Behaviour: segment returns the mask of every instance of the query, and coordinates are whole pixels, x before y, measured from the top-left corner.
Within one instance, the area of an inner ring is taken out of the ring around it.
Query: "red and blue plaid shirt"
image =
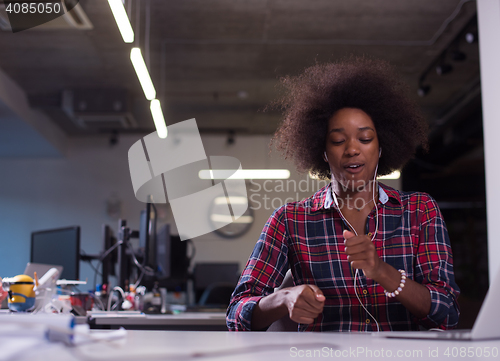
[[[226,319],[229,330],[251,330],[252,310],[261,298],[273,292],[282,282],[287,269],[291,268],[295,285],[306,284],[315,284],[321,289],[326,298],[323,311],[312,324],[298,326],[299,331],[377,331],[376,325],[357,299],[354,289],[354,271],[351,267],[344,250],[343,230],[348,229],[341,217],[329,185],[316,192],[313,196],[298,202],[289,203],[275,210],[267,222],[243,272],[231,299]],[[459,308],[457,302],[459,291],[454,279],[452,252],[446,227],[436,201],[426,193],[410,192],[400,192],[380,183],[378,207],[379,228],[374,241],[380,259],[397,269],[406,270],[407,277],[429,288],[432,303],[430,313],[424,318],[416,318],[395,298],[386,297],[382,286],[367,277],[359,270],[356,285],[359,297],[370,313],[376,318],[381,331],[400,330],[418,330],[420,325],[426,328],[437,327],[447,329],[456,327],[459,316]],[[366,233],[376,231],[375,208],[373,208],[366,221]]]

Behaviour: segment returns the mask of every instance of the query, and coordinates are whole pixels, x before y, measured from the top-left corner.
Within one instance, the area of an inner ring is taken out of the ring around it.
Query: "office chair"
[[[228,308],[231,296],[235,288],[235,285],[231,283],[221,282],[217,282],[208,286],[203,293],[198,304],[200,306],[214,307],[223,308]]]
[[[221,296],[214,301],[220,301],[215,303],[224,304],[228,307],[230,297],[236,286],[239,275],[239,263],[196,263],[193,272],[193,283],[195,294],[195,300],[198,305],[201,305],[201,298],[206,292],[206,297],[211,297],[204,303],[214,303],[210,299],[214,299],[215,292],[220,292]]]

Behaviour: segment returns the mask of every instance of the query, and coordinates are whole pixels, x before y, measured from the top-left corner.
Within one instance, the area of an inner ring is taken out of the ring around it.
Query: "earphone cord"
[[[357,292],[356,280],[358,276],[359,269],[356,269],[354,281],[354,288],[355,294],[362,307],[373,320],[377,327],[377,332],[381,331],[379,325],[375,318],[367,309],[360,298]],[[378,168],[378,163],[375,170],[373,184],[372,199],[374,203],[376,211],[376,225],[375,230],[371,239],[372,243],[378,231],[378,207],[375,201],[375,186],[376,176]],[[354,228],[347,220],[343,215],[339,207],[339,212],[342,218],[353,231],[356,236],[359,236]]]

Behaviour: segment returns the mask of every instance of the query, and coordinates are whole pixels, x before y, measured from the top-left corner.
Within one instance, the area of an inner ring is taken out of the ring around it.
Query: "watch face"
[[[227,197],[222,196],[214,199],[210,214],[210,221],[215,230],[215,233],[223,237],[230,238],[235,238],[240,236],[247,232],[253,223],[254,219],[254,215],[247,198],[243,196],[237,197]],[[235,207],[240,207],[248,204],[248,207],[242,216],[234,220],[232,216],[228,214],[228,208],[233,211]]]

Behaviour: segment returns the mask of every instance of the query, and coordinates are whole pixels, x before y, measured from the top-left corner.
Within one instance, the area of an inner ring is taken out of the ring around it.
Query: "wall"
[[[500,223],[500,214],[497,206],[500,202],[500,187],[498,186],[500,177],[500,165],[498,158],[500,147],[497,136],[500,132],[500,111],[498,106],[500,90],[500,70],[498,65],[500,57],[500,0],[480,0],[477,2],[478,14],[480,61],[484,143],[487,205],[488,250],[489,276],[490,282],[500,269],[500,261],[497,256],[500,252],[500,243],[498,239],[496,226]]]
[[[128,149],[140,136],[121,136],[118,145],[111,147],[106,137],[96,137],[69,139],[67,157],[54,159],[0,159],[0,241],[0,276],[11,276],[22,273],[29,259],[31,231],[77,225],[81,226],[81,248],[87,254],[97,254],[101,249],[101,224],[109,224],[116,231],[119,217],[125,218],[132,229],[139,229],[139,213],[145,206],[134,198],[128,167]],[[324,184],[296,173],[292,164],[284,162],[275,154],[269,158],[269,136],[236,136],[234,145],[226,145],[226,136],[202,136],[207,155],[229,155],[240,159],[243,169],[260,168],[286,168],[292,170],[291,180],[253,181],[247,183],[248,194],[254,209],[255,221],[249,231],[242,237],[232,240],[222,238],[214,233],[198,237],[194,241],[196,248],[195,262],[208,261],[239,262],[242,269],[266,221],[274,209],[282,204],[287,198],[302,199],[311,195]],[[158,207],[160,223],[171,223],[176,233],[172,214],[168,206],[162,204]],[[82,261],[80,275],[82,279],[88,278],[92,288],[94,272]],[[107,211],[107,203],[115,204],[121,202],[121,215],[110,215]],[[399,182],[385,181],[392,186],[399,187]],[[263,191],[264,185],[271,192]]]

